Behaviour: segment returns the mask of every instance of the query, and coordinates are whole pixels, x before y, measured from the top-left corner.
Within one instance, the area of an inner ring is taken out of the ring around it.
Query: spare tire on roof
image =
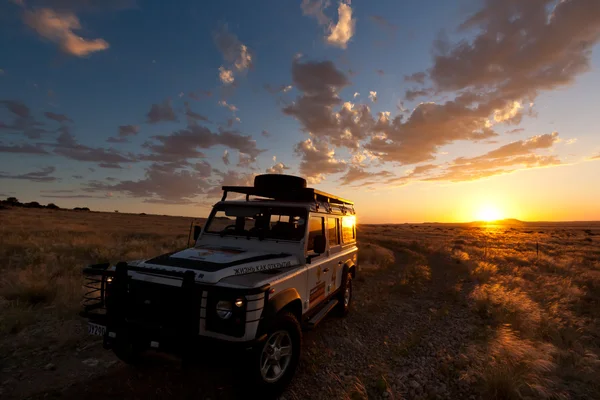
[[[254,182],[254,187],[258,189],[271,190],[292,190],[303,189],[307,187],[307,183],[305,179],[301,177],[282,174],[263,174],[255,177]]]

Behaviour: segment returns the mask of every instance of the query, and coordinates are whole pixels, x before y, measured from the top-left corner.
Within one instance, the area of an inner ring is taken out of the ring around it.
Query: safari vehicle
[[[253,381],[265,390],[281,390],[292,378],[300,356],[302,329],[315,327],[332,309],[344,316],[348,313],[352,299],[352,284],[357,272],[356,218],[352,202],[306,186],[306,180],[295,176],[266,174],[257,176],[253,186],[224,186],[222,199],[215,204],[203,230],[198,226],[194,231],[195,246],[149,259],[90,266],[84,269],[88,290],[84,300],[84,315],[89,321],[89,334],[102,335],[105,348],[112,349],[119,358],[129,363],[136,361],[143,350],[153,349],[202,359],[205,350],[219,344],[245,351],[245,375],[253,376]]]

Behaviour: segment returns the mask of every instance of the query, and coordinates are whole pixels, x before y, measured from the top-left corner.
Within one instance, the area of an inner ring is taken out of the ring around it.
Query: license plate
[[[88,323],[88,332],[91,336],[92,335],[104,336],[106,332],[106,326],[101,325],[92,323]]]

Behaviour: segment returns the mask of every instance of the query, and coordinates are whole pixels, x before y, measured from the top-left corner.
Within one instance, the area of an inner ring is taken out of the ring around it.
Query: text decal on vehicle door
[[[244,267],[238,268],[234,268],[235,275],[239,275],[270,270],[275,269],[283,268],[292,266],[292,261],[283,261],[281,262],[272,263],[255,266]]]

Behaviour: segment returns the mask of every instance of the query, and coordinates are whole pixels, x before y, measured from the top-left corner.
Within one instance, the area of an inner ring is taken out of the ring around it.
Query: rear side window
[[[328,233],[329,245],[330,247],[335,246],[340,244],[339,224],[338,219],[339,218],[328,218]]]
[[[314,240],[317,235],[325,235],[324,218],[322,217],[313,217],[315,216],[309,218],[309,225],[308,229],[309,231],[308,236],[307,251],[314,251]]]
[[[346,217],[342,217],[342,231],[343,243],[349,243],[356,241],[355,219],[356,220],[354,216],[350,216]]]

